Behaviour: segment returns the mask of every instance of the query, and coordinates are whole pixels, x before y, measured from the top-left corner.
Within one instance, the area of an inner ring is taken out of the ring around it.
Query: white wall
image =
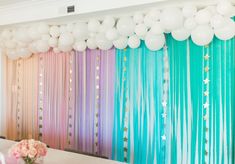
[[[144,4],[152,3],[162,1],[167,1],[165,0],[46,0],[42,1],[38,0],[39,1],[27,1],[23,3],[19,4],[19,3],[14,5],[14,4],[9,5],[0,7],[0,25],[6,25],[25,22],[40,20],[54,18],[71,15],[82,14],[100,11],[120,8]],[[70,5],[75,5],[75,13],[69,14],[65,11],[67,11],[67,6],[72,6]]]
[[[211,4],[215,4],[218,0],[40,0],[34,1],[28,0],[21,3],[6,5],[8,6],[0,6],[0,25],[8,25],[27,22],[37,21],[42,20],[49,19],[56,20],[52,18],[60,18],[64,21],[73,20],[77,19],[78,20],[96,15],[108,14],[113,13],[127,13],[137,9],[141,9],[146,7],[167,6],[171,5],[176,6],[181,6],[185,3],[194,3],[199,6],[202,6]],[[67,7],[72,5],[76,6],[75,7],[75,12],[69,14],[65,11],[67,11]],[[111,12],[107,12],[113,9],[116,9]],[[235,2],[235,0],[230,1]]]

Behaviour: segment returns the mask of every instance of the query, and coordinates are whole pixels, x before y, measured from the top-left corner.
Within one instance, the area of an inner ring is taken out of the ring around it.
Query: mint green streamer
[[[123,141],[125,122],[125,108],[128,107],[128,144],[127,163],[144,163],[148,164],[152,163],[183,164],[235,164],[235,98],[235,38],[225,41],[221,41],[215,37],[208,47],[198,46],[193,43],[190,39],[180,42],[173,39],[171,35],[167,35],[167,41],[170,70],[169,93],[166,132],[167,139],[165,151],[161,137],[163,129],[161,113],[162,115],[163,61],[163,50],[154,52],[150,51],[142,44],[140,48],[135,49],[119,50],[116,51],[116,70],[115,97],[115,108],[113,138],[113,159],[121,161],[124,161],[124,141]],[[209,95],[207,99],[204,94],[206,87],[203,81],[207,76],[210,80],[209,85]],[[209,103],[208,116],[208,126],[206,126],[206,122],[203,117],[206,113],[203,105],[208,100]],[[208,62],[204,60],[204,56],[208,53],[210,57]],[[209,73],[203,71],[207,63],[209,67]],[[124,63],[124,56],[128,58]],[[122,70],[126,67],[126,73]],[[123,81],[123,76],[127,79]],[[208,143],[206,148],[206,138]],[[205,132],[208,127],[208,133]]]
[[[123,140],[125,123],[125,111],[126,105],[129,109],[127,113],[129,115],[128,126],[128,149],[127,162],[138,164],[147,163],[156,163],[156,161],[162,163],[163,158],[163,154],[161,150],[161,136],[162,122],[161,116],[162,108],[161,104],[162,98],[162,76],[163,50],[154,52],[147,49],[143,43],[140,48],[134,49],[127,48],[127,50],[116,50],[116,71],[115,104],[113,139],[113,159],[124,162],[124,142]],[[122,71],[126,66],[126,72]],[[123,60],[126,55],[126,62]],[[126,81],[122,79],[126,77]]]
[[[169,35],[167,39],[168,50],[170,62],[170,80],[169,103],[170,105],[168,113],[168,130],[167,153],[166,157],[167,163],[172,164],[184,163],[197,164],[207,163],[216,164],[234,164],[234,134],[232,130],[234,129],[234,112],[235,108],[234,104],[235,98],[234,80],[235,70],[235,46],[234,38],[227,41],[222,41],[215,38],[208,48],[195,45],[191,40],[180,42],[175,40]],[[205,90],[205,85],[203,82],[206,76],[204,71],[205,63],[203,58],[207,53],[210,55],[209,62],[209,82],[209,119],[208,136],[206,136],[206,121],[202,118],[205,114],[205,109],[203,109],[203,105],[206,101],[203,93]],[[208,154],[205,153],[206,148],[205,141],[206,137],[208,140]]]

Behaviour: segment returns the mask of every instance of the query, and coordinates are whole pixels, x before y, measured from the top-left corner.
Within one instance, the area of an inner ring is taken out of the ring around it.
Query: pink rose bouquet
[[[47,152],[47,149],[46,144],[43,143],[39,141],[36,141],[32,139],[28,140],[23,140],[20,142],[12,146],[13,147],[9,150],[9,154],[17,159],[22,158],[25,162],[27,164],[33,164],[38,158],[46,156]]]

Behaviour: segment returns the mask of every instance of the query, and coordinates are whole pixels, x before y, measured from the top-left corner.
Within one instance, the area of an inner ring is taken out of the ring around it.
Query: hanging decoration
[[[164,49],[164,55],[163,59],[164,65],[163,70],[164,74],[163,79],[163,86],[162,103],[162,115],[161,113],[162,121],[162,127],[165,127],[162,129],[161,136],[161,145],[163,157],[165,158],[166,148],[166,139],[167,141],[166,135],[167,117],[168,102],[169,80],[169,62],[167,46],[165,44]],[[165,164],[165,161],[164,162]]]
[[[209,163],[209,129],[209,114],[210,104],[209,100],[210,84],[209,86],[210,80],[210,72],[209,74],[210,66],[210,58],[209,53],[208,55],[209,50],[208,46],[205,46],[204,51],[205,55],[203,56],[204,72],[204,78],[203,82],[204,86],[204,90],[203,94],[204,96],[203,113],[203,117],[205,128],[205,163]]]
[[[17,139],[21,138],[22,136],[21,129],[22,131],[22,97],[21,93],[22,87],[22,80],[21,76],[22,72],[22,60],[18,60],[20,61],[17,61],[17,109],[16,113],[17,119],[16,121],[17,125]]]
[[[72,53],[69,54],[69,59],[68,64],[69,62],[68,77],[69,75],[67,84],[68,86],[68,99],[67,103],[68,105],[68,109],[67,114],[68,112],[67,121],[67,143],[69,148],[71,148],[74,143],[70,142],[73,140],[74,136],[72,135],[74,118],[74,113],[75,113],[73,105],[74,101],[73,100],[73,90],[74,90],[73,86],[74,82],[73,75],[73,70],[74,54]]]
[[[39,84],[38,88],[39,92],[38,101],[39,101],[38,106],[38,138],[41,142],[42,141],[43,129],[43,109],[44,111],[43,102],[43,98],[44,88],[43,84],[44,78],[44,69],[43,67],[44,63],[43,58],[40,54],[39,59],[39,75],[38,80],[39,78]]]
[[[94,144],[94,148],[95,154],[98,154],[100,150],[99,151],[99,146],[100,146],[98,141],[100,140],[99,128],[100,126],[100,121],[99,117],[100,113],[100,62],[101,64],[100,60],[100,56],[102,55],[98,54],[97,53],[96,60],[96,69],[95,76],[96,78],[95,83],[96,87],[94,88],[96,88],[95,93],[96,97],[95,104],[96,102],[95,106],[94,127],[94,132],[95,130],[94,137],[95,141]]]
[[[231,17],[235,7],[229,2],[223,1],[214,6],[209,6],[202,8],[197,8],[191,5],[186,5],[181,8],[177,7],[170,7],[162,9],[150,9],[149,12],[139,12],[135,13],[131,16],[116,18],[108,16],[102,20],[92,19],[87,22],[71,23],[64,25],[55,25],[51,26],[45,23],[39,23],[31,25],[26,25],[19,27],[8,29],[7,28],[2,31],[0,37],[0,47],[7,56],[11,59],[25,58],[29,57],[34,53],[44,53],[51,49],[55,52],[68,52],[72,50],[83,51],[87,48],[92,49],[98,48],[102,50],[107,50],[113,47],[113,46],[118,49],[123,49],[127,47],[136,48],[140,46],[140,41],[144,40],[146,45],[150,50],[155,51],[161,49],[165,43],[165,38],[164,33],[172,33],[173,38],[179,41],[185,40],[191,36],[194,43],[200,46],[206,45],[210,43],[215,35],[218,38],[222,40],[227,40],[232,38],[235,34],[235,24]]]

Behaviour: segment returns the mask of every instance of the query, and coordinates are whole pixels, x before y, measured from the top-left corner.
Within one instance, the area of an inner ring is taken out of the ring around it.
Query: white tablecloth
[[[44,164],[118,164],[118,163],[120,164],[120,162],[113,161],[99,158],[93,157],[88,156],[75,153],[67,152],[59,150],[49,148],[48,151],[47,155],[48,156],[44,157]],[[8,151],[15,142],[13,141],[8,140],[0,139],[0,152],[5,154],[6,156]]]

